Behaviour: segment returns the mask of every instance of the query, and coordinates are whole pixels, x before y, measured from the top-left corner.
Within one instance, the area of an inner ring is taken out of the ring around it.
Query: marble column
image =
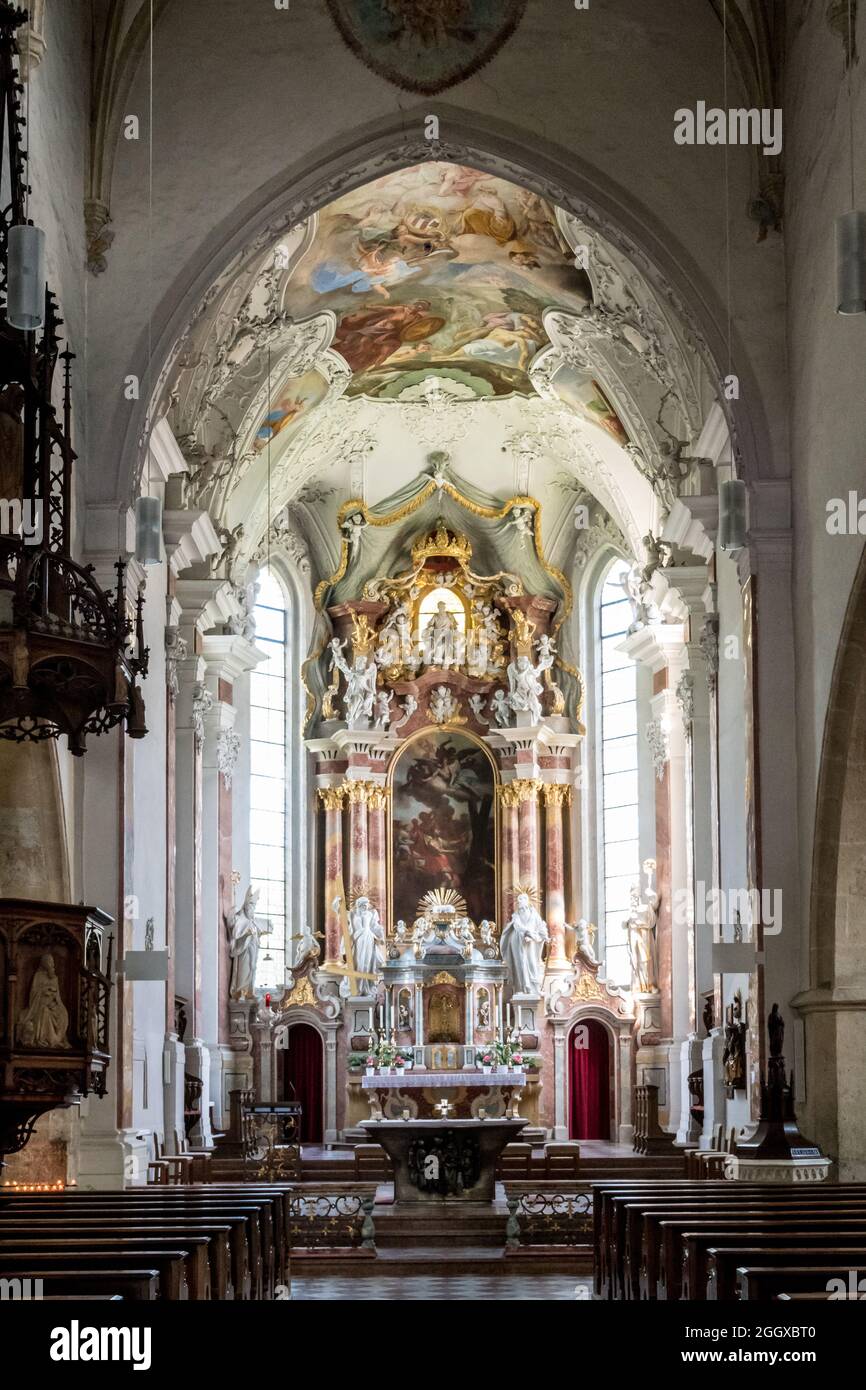
[[[499,788],[500,814],[500,867],[501,889],[500,920],[502,925],[507,921],[513,909],[514,888],[518,880],[518,857],[517,853],[518,831],[518,798],[514,783],[506,783]]]
[[[387,913],[386,890],[386,812],[388,788],[384,786],[370,786],[368,790],[368,852],[370,896],[381,917],[385,922]]]
[[[571,787],[565,784],[544,784],[542,791],[545,809],[545,899],[547,924],[550,937],[550,950],[547,964],[548,969],[565,968],[569,965],[565,948],[565,873],[563,819],[563,808],[569,805],[571,800]]]
[[[347,886],[347,893],[352,896],[369,889],[368,793],[370,788],[366,782],[358,781],[351,781],[345,784],[349,808],[349,882]]]
[[[341,955],[341,921],[339,913],[333,910],[333,902],[342,890],[343,860],[343,807],[345,795],[343,786],[319,788],[318,794],[325,811],[324,890],[325,933],[325,967],[333,967],[339,964]]]
[[[513,784],[517,788],[518,802],[518,854],[519,880],[522,885],[538,891],[540,887],[539,878],[538,833],[538,798],[540,783],[533,779],[521,779]]]

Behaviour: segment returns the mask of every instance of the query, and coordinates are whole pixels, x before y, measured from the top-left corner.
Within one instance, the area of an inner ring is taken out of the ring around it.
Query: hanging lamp
[[[855,209],[854,117],[851,78],[853,63],[853,17],[851,0],[848,0],[848,101],[849,127],[850,199],[850,211],[837,216],[835,225],[837,292],[836,297],[837,313],[846,316],[866,313],[866,213]]]

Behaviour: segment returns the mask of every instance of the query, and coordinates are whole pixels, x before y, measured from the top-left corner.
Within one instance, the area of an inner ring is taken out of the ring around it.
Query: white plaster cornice
[[[181,625],[196,627],[201,634],[238,617],[239,605],[228,579],[202,579],[179,579],[176,588],[176,596],[181,606]]]
[[[267,659],[267,654],[256,647],[254,643],[241,635],[231,634],[224,635],[208,634],[202,637],[201,653],[207,667],[208,675],[234,683],[240,676],[253,669],[259,664]]]
[[[155,469],[163,483],[171,476],[187,472],[188,466],[175,437],[167,418],[163,417],[156,425],[151,433],[148,465],[151,477]]]
[[[714,543],[718,528],[718,499],[716,495],[676,498],[666,519],[661,539],[672,543],[682,550],[690,551],[708,561],[714,553]]]
[[[646,666],[655,673],[666,667],[677,669],[683,664],[685,657],[685,623],[651,623],[626,636],[616,649],[628,655],[636,662]]]
[[[205,564],[209,557],[221,551],[222,547],[213,522],[207,511],[172,510],[163,512],[163,532],[167,556],[173,574],[178,575],[195,565]]]

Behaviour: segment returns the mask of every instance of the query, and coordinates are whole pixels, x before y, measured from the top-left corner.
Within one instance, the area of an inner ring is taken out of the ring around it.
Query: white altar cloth
[[[396,1088],[404,1089],[427,1088],[456,1089],[462,1087],[482,1087],[499,1086],[520,1087],[526,1084],[527,1079],[525,1071],[492,1071],[487,1074],[477,1070],[453,1072],[411,1069],[403,1074],[393,1073],[389,1075],[376,1074],[372,1076],[364,1075],[361,1079],[362,1088],[372,1090]]]

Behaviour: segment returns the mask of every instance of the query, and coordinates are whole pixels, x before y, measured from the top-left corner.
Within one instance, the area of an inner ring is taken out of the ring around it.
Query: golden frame
[[[388,923],[387,936],[393,935],[394,925],[393,886],[394,804],[393,783],[396,767],[403,754],[413,743],[424,737],[439,733],[449,733],[463,737],[481,749],[490,763],[493,775],[494,799],[494,908],[497,927],[501,930],[499,918],[501,910],[501,853],[499,788],[501,784],[500,772],[494,756],[488,745],[477,735],[458,725],[446,723],[427,725],[415,731],[403,740],[392,756],[387,769],[386,780],[389,791],[388,799],[386,874],[386,899],[388,906]]]

